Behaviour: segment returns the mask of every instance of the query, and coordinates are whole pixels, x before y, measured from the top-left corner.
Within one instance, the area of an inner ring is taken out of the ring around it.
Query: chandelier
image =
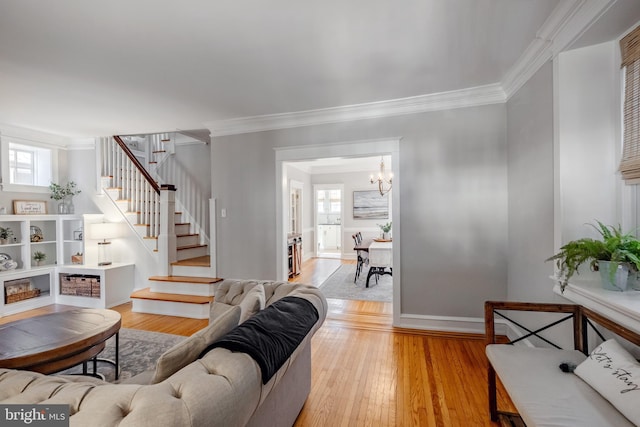
[[[380,170],[376,179],[373,174],[370,176],[370,180],[371,184],[377,183],[380,194],[382,196],[389,192],[392,187],[392,182],[393,174],[391,173],[387,174],[385,171],[385,167],[383,158],[381,158],[380,166]]]

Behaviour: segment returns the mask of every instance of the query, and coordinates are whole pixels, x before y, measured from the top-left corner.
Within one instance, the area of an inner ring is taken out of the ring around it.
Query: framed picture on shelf
[[[389,219],[389,201],[388,194],[380,195],[380,192],[376,190],[366,191],[353,191],[353,219]]]
[[[82,241],[83,239],[83,231],[84,230],[80,229],[73,232],[73,239],[78,241]]]
[[[47,202],[39,200],[14,200],[13,202],[14,214],[18,215],[25,214],[47,214]]]

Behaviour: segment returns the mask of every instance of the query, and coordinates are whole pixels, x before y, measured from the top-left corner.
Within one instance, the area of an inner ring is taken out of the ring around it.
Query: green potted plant
[[[81,192],[81,190],[77,189],[77,184],[73,181],[69,181],[66,185],[62,185],[55,183],[51,183],[49,187],[51,193],[50,198],[59,201],[58,206],[58,214],[74,214],[74,206],[72,202],[73,197]]]
[[[8,227],[0,227],[0,244],[7,244],[8,240],[12,235],[13,237],[13,231]]]
[[[630,233],[623,233],[620,226],[616,227],[605,225],[597,220],[597,225],[589,224],[600,234],[600,239],[584,238],[568,242],[560,248],[559,252],[545,261],[556,261],[562,292],[573,275],[578,273],[578,268],[583,264],[588,262],[593,271],[599,271],[605,288],[610,290],[625,291],[627,286],[627,279],[629,274],[636,274],[640,269],[640,241]]]
[[[46,259],[46,255],[45,253],[40,251],[37,251],[33,253],[33,258],[35,262],[36,266],[38,266]]]
[[[389,234],[391,230],[392,226],[392,222],[389,222],[385,224],[378,224],[378,225],[382,231],[382,239],[387,240],[389,240],[390,237]]]

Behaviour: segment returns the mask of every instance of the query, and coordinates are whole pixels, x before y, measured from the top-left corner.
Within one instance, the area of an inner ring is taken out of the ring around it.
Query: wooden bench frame
[[[486,345],[499,343],[512,344],[532,336],[542,339],[552,346],[557,348],[561,347],[540,336],[539,333],[565,321],[573,320],[573,345],[575,350],[579,350],[586,355],[589,355],[588,333],[591,328],[604,341],[601,332],[596,328],[596,324],[625,339],[636,345],[640,346],[640,334],[633,331],[592,310],[580,305],[570,304],[538,303],[497,301],[486,301],[485,306],[485,331]],[[519,324],[501,313],[503,311],[518,311],[548,313],[566,313],[568,316],[533,330]],[[488,379],[488,396],[490,416],[492,421],[499,421],[500,416],[512,417],[517,414],[499,411],[497,407],[496,388],[496,372],[491,364],[487,359]],[[498,341],[495,332],[495,320],[496,314],[528,332],[523,336],[512,341]]]

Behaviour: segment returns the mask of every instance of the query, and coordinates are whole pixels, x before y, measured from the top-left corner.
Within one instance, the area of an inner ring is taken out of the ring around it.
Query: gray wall
[[[400,137],[400,155],[401,185],[394,188],[400,195],[402,231],[394,227],[394,234],[401,233],[401,313],[406,314],[475,317],[482,316],[484,299],[505,299],[507,286],[507,177],[506,106],[502,104],[470,108],[255,133],[214,138],[212,145],[212,194],[218,201],[218,264],[220,277],[258,277],[267,279],[276,277],[276,191],[274,147],[299,146]],[[220,208],[227,208],[227,218],[220,218]]]
[[[554,253],[554,195],[553,134],[553,70],[552,63],[548,62],[507,102],[507,112],[509,212],[508,299],[520,301],[553,301],[552,282],[549,278],[553,273],[553,263],[543,261]]]

